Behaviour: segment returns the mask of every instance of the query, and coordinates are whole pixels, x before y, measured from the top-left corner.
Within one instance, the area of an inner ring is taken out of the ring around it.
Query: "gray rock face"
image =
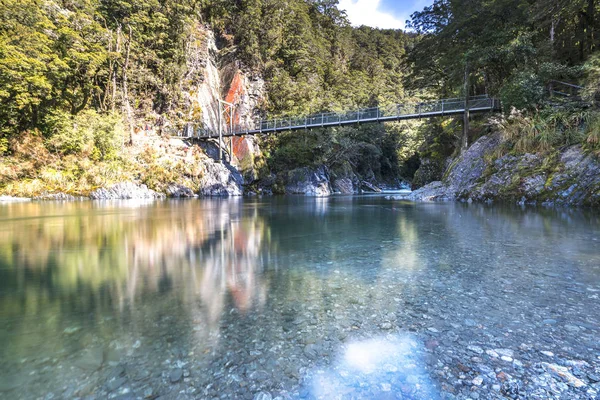
[[[243,195],[243,186],[244,180],[241,174],[236,169],[225,163],[212,162],[208,161],[204,166],[206,169],[200,184],[200,194],[204,196],[239,196]]]
[[[494,151],[502,142],[501,133],[496,133],[491,135],[482,137],[477,141],[453,163],[445,181],[449,187],[449,192],[458,195],[465,194],[471,191],[485,172],[487,165],[485,161],[485,156]]]
[[[192,190],[185,186],[179,184],[173,183],[168,186],[167,191],[167,195],[168,197],[177,198],[187,198],[194,197],[195,195]]]
[[[412,182],[414,188],[419,188],[431,182],[440,180],[442,178],[444,170],[444,166],[442,162],[434,160],[428,159],[422,159],[420,168],[416,172]]]
[[[333,184],[333,189],[337,192],[341,193],[342,194],[352,194],[356,191],[354,191],[354,186],[351,178],[341,178],[340,179],[336,179]]]
[[[164,194],[156,192],[150,189],[146,185],[129,182],[122,182],[114,185],[108,188],[101,188],[91,193],[90,198],[94,200],[108,200],[131,199],[150,199],[165,198]]]
[[[446,192],[447,188],[443,183],[439,181],[435,181],[421,188],[416,190],[409,194],[405,195],[395,195],[385,197],[388,199],[403,199],[415,201],[441,201],[450,200],[452,199],[447,197]]]
[[[483,177],[458,195],[463,198],[472,198],[473,200],[486,201],[509,198],[518,199],[523,202],[523,198],[530,198],[539,195],[543,189],[546,178],[535,174],[529,175],[528,171],[533,171],[540,166],[543,161],[542,157],[532,154],[525,154],[521,156],[507,155],[496,160],[491,168],[495,171],[487,178]],[[522,178],[516,174],[525,174]]]
[[[331,189],[329,174],[326,167],[322,166],[316,169],[304,168],[299,168],[289,172],[287,178],[286,193],[293,194],[304,194],[302,195],[321,197],[332,195],[332,187]]]
[[[551,181],[549,189],[554,191],[556,195],[546,201],[550,202],[555,202],[559,204],[592,205],[600,206],[600,161],[592,155],[586,155],[582,150],[580,146],[572,146],[562,153],[560,157],[560,161],[564,166],[562,170],[550,177]]]
[[[382,190],[378,187],[369,182],[365,181],[362,181],[360,186],[362,191],[364,192],[371,193],[380,193]]]
[[[600,161],[593,156],[585,153],[581,146],[571,146],[560,153],[556,159],[547,159],[539,154],[505,155],[488,164],[486,158],[503,143],[500,132],[480,138],[463,154],[454,161],[444,180],[433,182],[405,196],[393,196],[389,198],[419,201],[450,200],[462,200],[488,202],[499,200],[514,201],[520,204],[595,206],[600,205]]]

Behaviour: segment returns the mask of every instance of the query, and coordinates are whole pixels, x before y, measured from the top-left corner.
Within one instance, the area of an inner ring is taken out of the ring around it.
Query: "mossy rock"
[[[413,189],[417,189],[426,185],[434,181],[438,181],[442,179],[444,170],[444,165],[443,161],[430,159],[426,159],[422,161],[420,168],[416,172],[412,182]]]

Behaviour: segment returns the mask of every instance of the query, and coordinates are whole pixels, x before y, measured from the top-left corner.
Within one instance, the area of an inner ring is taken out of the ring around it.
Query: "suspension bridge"
[[[475,96],[467,99],[455,98],[426,102],[399,104],[362,109],[339,113],[330,112],[298,117],[289,117],[256,121],[254,124],[239,124],[233,123],[235,118],[228,118],[232,123],[220,133],[203,130],[196,131],[193,137],[200,139],[261,134],[272,134],[280,132],[362,124],[367,123],[377,123],[465,114],[465,112],[474,113],[490,112],[500,110],[500,104],[499,100],[485,96]],[[229,103],[222,102],[225,106],[221,112],[227,112],[225,108],[234,106]]]
[[[466,122],[471,113],[481,113],[497,111],[501,109],[500,100],[485,95],[465,98],[452,98],[433,101],[407,103],[360,109],[339,113],[331,112],[295,117],[290,117],[271,119],[261,119],[254,121],[239,123],[241,119],[235,117],[234,104],[219,100],[219,132],[202,129],[194,129],[189,126],[182,132],[178,132],[177,136],[184,138],[201,140],[218,139],[220,152],[219,157],[222,161],[223,138],[232,137],[238,137],[246,135],[275,134],[281,132],[306,130],[322,128],[408,120],[457,115],[463,115]],[[229,147],[233,146],[230,140]]]

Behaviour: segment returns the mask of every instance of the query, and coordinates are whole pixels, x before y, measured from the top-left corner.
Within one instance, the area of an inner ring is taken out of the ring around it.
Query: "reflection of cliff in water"
[[[264,303],[267,283],[260,277],[265,264],[261,258],[269,254],[269,230],[253,206],[236,201],[198,201],[143,204],[128,203],[129,207],[114,203],[16,204],[2,209],[0,235],[0,319],[4,324],[9,340],[21,341],[19,332],[26,332],[31,339],[67,329],[97,330],[108,319],[116,317],[118,326],[133,324],[143,326],[167,311],[183,308],[194,325],[196,335],[216,337],[223,308],[232,306],[243,312]]]

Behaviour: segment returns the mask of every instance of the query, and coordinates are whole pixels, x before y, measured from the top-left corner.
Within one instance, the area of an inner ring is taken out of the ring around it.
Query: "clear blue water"
[[[540,362],[586,361],[589,371],[599,368],[600,214],[589,210],[556,210],[459,204],[418,204],[388,201],[378,196],[365,197],[233,199],[146,202],[0,204],[0,398],[29,398],[267,398],[442,398],[449,394],[467,398],[471,387],[457,384],[482,375],[491,394],[497,369],[534,383]],[[494,349],[511,349],[511,361],[504,361],[484,351]],[[481,365],[491,368],[489,383]],[[548,359],[541,351],[553,352],[555,359]]]

